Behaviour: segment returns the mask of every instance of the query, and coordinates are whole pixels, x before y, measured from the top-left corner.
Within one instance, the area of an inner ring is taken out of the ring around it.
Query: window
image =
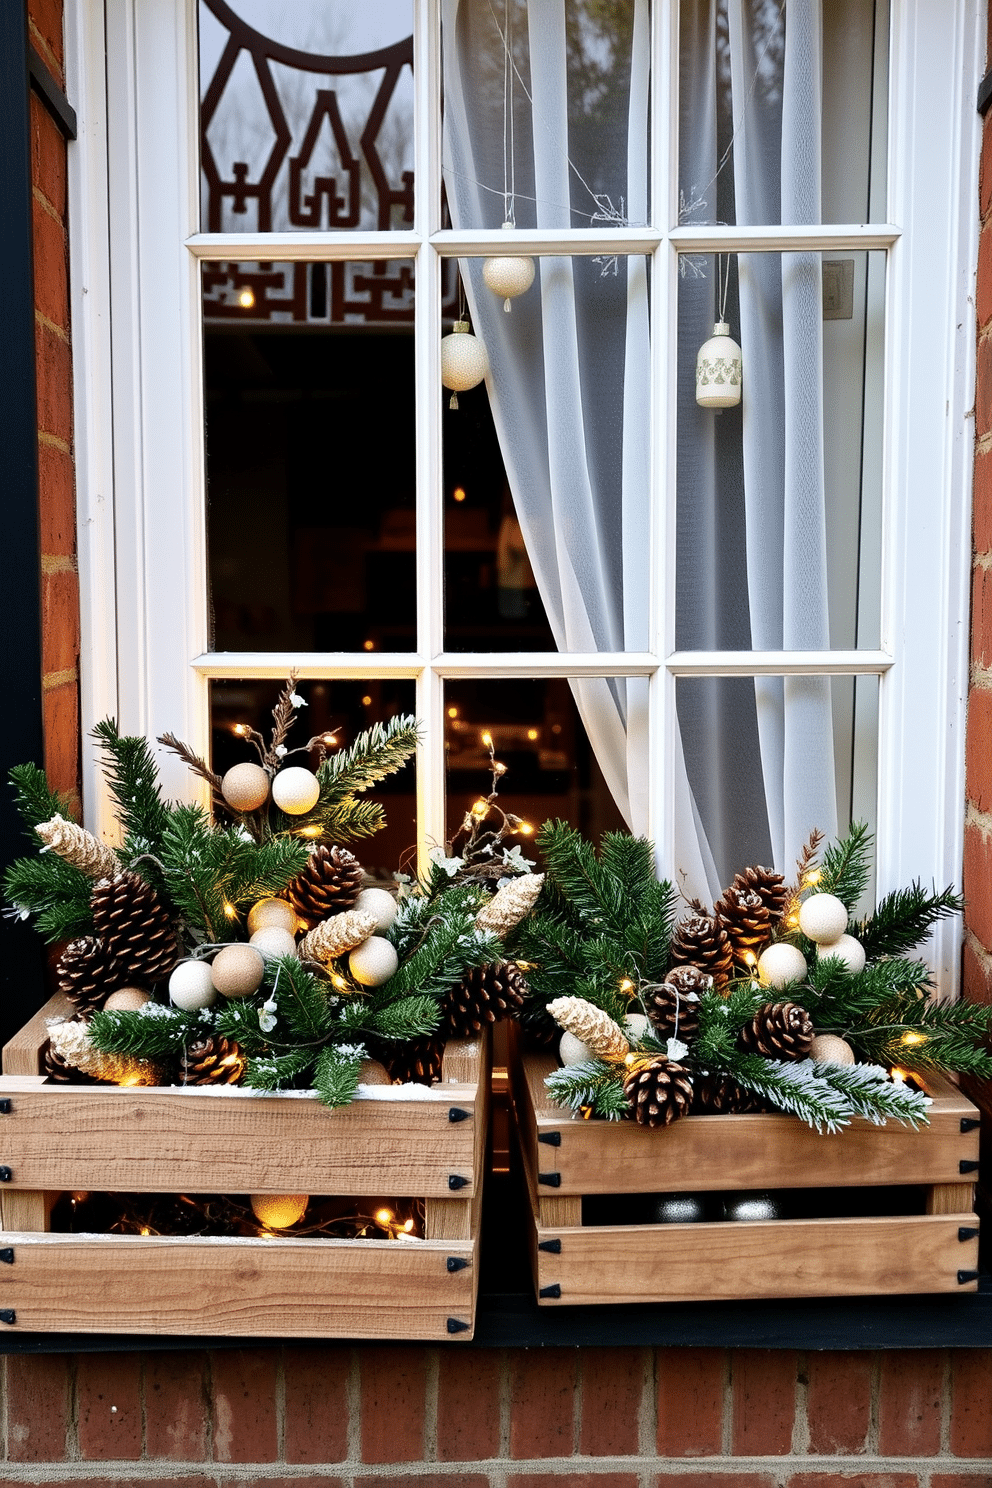
[[[293,667],[323,691],[327,717],[410,706],[425,723],[425,747],[399,816],[423,844],[445,840],[445,793],[478,790],[475,728],[496,718],[534,766],[517,777],[537,809],[570,790],[587,831],[627,821],[656,840],[660,863],[698,893],[760,847],[787,855],[805,822],[790,803],[813,782],[827,811],[874,818],[879,886],[959,877],[972,349],[970,290],[980,19],[975,1],[876,0],[819,6],[778,3],[616,0],[614,24],[598,32],[592,9],[452,0],[319,7],[311,35],[288,33],[296,9],[216,0],[94,0],[75,10],[76,89],[86,117],[107,120],[81,143],[73,185],[78,405],[87,718],[117,713],[128,730],[178,732],[205,748],[214,721]],[[710,331],[722,283],[745,346],[744,414],[703,415],[686,392],[699,339]],[[495,441],[481,393],[450,415],[440,382],[440,338],[459,299],[455,263],[491,358]],[[256,454],[277,432],[299,463],[297,488],[322,479],[335,501],[297,499],[280,553],[258,510],[239,512],[238,488],[272,492]],[[539,285],[506,316],[481,285],[481,263],[510,242],[537,259]],[[754,499],[769,461],[781,487],[806,460],[821,461],[819,525],[803,526],[804,500],[767,511]],[[822,201],[809,200],[809,172],[763,174],[755,141],[794,164],[797,126],[823,118]],[[491,481],[481,506],[455,501],[460,465],[476,444]],[[231,351],[244,291],[266,346],[265,386],[250,372],[251,337]],[[521,526],[504,530],[504,578],[484,597],[477,578],[506,515]],[[230,86],[256,98],[252,140],[241,146],[224,96]],[[768,306],[796,339],[783,364],[760,350]],[[956,945],[950,929],[935,950],[944,986],[953,985]],[[504,164],[509,157],[517,230],[504,235]],[[349,438],[328,411],[355,384]],[[354,126],[365,89],[374,122],[359,150]],[[778,55],[805,20],[811,54]],[[576,561],[595,531],[595,584]],[[800,396],[822,397],[823,421],[806,419]],[[209,146],[199,170],[200,79]],[[581,446],[585,473],[560,476]],[[815,310],[814,341],[794,327]],[[247,427],[257,445],[239,469]]]

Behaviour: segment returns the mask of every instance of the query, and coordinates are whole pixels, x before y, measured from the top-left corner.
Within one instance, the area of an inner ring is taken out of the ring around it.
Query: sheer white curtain
[[[649,646],[649,312],[646,261],[541,258],[537,289],[515,302],[510,315],[483,285],[479,260],[461,263],[474,326],[489,350],[491,403],[514,502],[556,643],[561,651],[636,650]],[[826,643],[821,418],[817,409],[819,264],[812,255],[767,256],[750,280],[741,269],[740,314],[746,385],[743,435],[695,408],[690,389],[695,350],[711,329],[715,308],[712,262],[680,294],[679,646],[820,646]],[[612,41],[584,32],[585,7],[560,0],[535,0],[507,11],[503,0],[444,0],[445,188],[456,227],[501,224],[511,138],[517,226],[566,227],[614,210],[633,224],[648,220],[649,0],[618,4]],[[758,839],[781,868],[815,822],[829,831],[835,815],[828,685],[691,683],[680,698],[681,737],[675,740],[677,789],[676,872],[689,893],[713,896],[746,847],[735,828],[743,791],[759,821]],[[748,99],[731,166],[740,221],[779,220],[817,220],[817,0],[790,0],[785,85],[752,110],[762,0],[729,0],[734,99]],[[647,686],[643,679],[574,681],[577,705],[604,776],[633,832],[646,830]],[[684,182],[713,184],[717,176],[718,68],[728,63],[726,24],[715,0],[684,3],[681,84]],[[515,108],[505,115],[501,29],[514,19]]]

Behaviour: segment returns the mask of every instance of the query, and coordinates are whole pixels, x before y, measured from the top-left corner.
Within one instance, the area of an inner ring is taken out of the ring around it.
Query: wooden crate
[[[490,1086],[488,1042],[451,1041],[445,1049],[442,1100],[362,1101],[332,1113],[312,1097],[263,1095],[239,1089],[213,1095],[194,1089],[56,1085],[40,1074],[47,1019],[65,1014],[68,1006],[57,996],[4,1048],[0,1095],[0,1262],[0,1327],[31,1331],[419,1339],[472,1338],[478,1280],[479,1228]],[[421,1241],[270,1237],[205,1239],[49,1233],[49,1214],[61,1191],[160,1193],[305,1193],[336,1196],[383,1195],[424,1200],[426,1237]]]
[[[947,1080],[933,1079],[929,1127],[916,1132],[892,1121],[880,1128],[860,1119],[835,1136],[818,1135],[794,1117],[783,1115],[687,1116],[666,1130],[652,1131],[631,1123],[584,1120],[551,1104],[543,1080],[558,1064],[553,1056],[517,1050],[511,1064],[515,1121],[532,1208],[531,1255],[538,1301],[545,1305],[960,1292],[977,1290],[978,1222],[972,1210],[978,1157],[978,1110]],[[926,1212],[882,1217],[598,1225],[583,1224],[583,1197],[593,1195],[734,1192],[923,1185]]]

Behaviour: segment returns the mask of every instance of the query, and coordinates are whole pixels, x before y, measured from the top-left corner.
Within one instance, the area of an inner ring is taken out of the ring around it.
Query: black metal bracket
[[[28,71],[30,82],[65,137],[71,140],[77,139],[77,121],[75,112],[53,74],[34,46],[28,43]]]
[[[960,1130],[963,1135],[981,1127],[981,1123],[980,1118],[973,1118],[963,1117],[960,1121]]]
[[[449,1107],[448,1120],[452,1124],[461,1122],[470,1118],[471,1113],[463,1109],[456,1107]]]
[[[558,1172],[549,1172],[547,1173],[538,1173],[538,1182],[547,1186],[558,1188],[561,1186],[561,1174]]]
[[[0,1182],[7,1183],[12,1181],[13,1177],[13,1173],[11,1168],[7,1166],[0,1166]]]
[[[560,1284],[553,1284],[539,1289],[539,1296],[542,1298],[561,1298],[561,1288]]]
[[[448,1273],[454,1273],[465,1269],[469,1266],[469,1262],[465,1258],[453,1256],[449,1256],[446,1261],[446,1265]]]
[[[11,1324],[16,1323],[16,1313],[14,1309],[0,1309],[0,1322]]]
[[[961,1160],[959,1163],[959,1173],[964,1174],[971,1172],[977,1171],[980,1165],[978,1160]]]
[[[560,1254],[562,1249],[561,1239],[556,1237],[548,1240],[538,1242],[538,1250],[553,1254]]]
[[[448,1186],[449,1190],[456,1191],[468,1186],[471,1180],[469,1178],[456,1174],[451,1174],[448,1178]]]
[[[0,1262],[8,1264],[14,1264],[14,1251],[13,1247],[0,1248]]]
[[[449,1317],[447,1320],[447,1332],[450,1334],[456,1334],[470,1330],[471,1324],[460,1319]]]
[[[977,110],[984,117],[992,104],[992,71],[985,75],[979,87],[977,101]]]
[[[8,1098],[0,1099],[0,1114],[10,1114],[13,1109],[12,1101]]]
[[[980,1273],[976,1270],[958,1270],[957,1275],[958,1284],[963,1285],[973,1281],[977,1281]]]
[[[557,1131],[539,1132],[537,1142],[557,1147],[561,1146],[561,1133]]]
[[[961,1226],[958,1230],[958,1238],[960,1242],[965,1242],[978,1237],[979,1233],[978,1227]]]

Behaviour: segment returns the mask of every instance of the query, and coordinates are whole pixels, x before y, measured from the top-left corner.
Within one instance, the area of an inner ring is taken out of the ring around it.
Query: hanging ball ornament
[[[495,294],[504,298],[504,311],[508,313],[511,309],[511,300],[526,292],[532,285],[535,275],[534,260],[529,256],[489,257],[483,262],[483,276],[485,284]],[[514,230],[513,221],[504,221],[503,231]]]
[[[816,1062],[838,1065],[852,1065],[856,1062],[854,1052],[850,1045],[842,1037],[831,1034],[819,1034],[814,1037],[809,1050],[809,1057]]]
[[[759,978],[762,983],[776,989],[780,989],[791,983],[801,981],[806,977],[808,968],[805,958],[797,948],[786,942],[778,942],[770,945],[764,950],[758,960],[757,967]]]
[[[625,1015],[623,1022],[623,1028],[626,1035],[632,1043],[638,1042],[649,1029],[650,1021],[647,1016],[641,1013],[632,1012]]]
[[[854,937],[845,933],[836,940],[818,947],[818,960],[830,957],[837,958],[852,975],[856,975],[864,969],[866,962],[866,953],[860,942]]]
[[[482,382],[489,370],[489,360],[484,344],[473,335],[468,320],[458,320],[453,324],[452,332],[441,339],[441,375],[444,386],[453,392],[448,408],[458,409],[457,394],[475,387]]]
[[[725,1221],[747,1221],[774,1220],[782,1217],[782,1206],[777,1198],[767,1193],[741,1193],[727,1195],[722,1201],[722,1213]]]
[[[392,1085],[392,1080],[387,1070],[380,1062],[373,1059],[363,1059],[359,1066],[358,1082],[362,1085],[369,1086],[377,1086]]]
[[[302,766],[291,766],[280,771],[274,778],[272,785],[272,797],[279,809],[290,815],[302,815],[310,811],[316,804],[320,794],[320,785],[317,776]]]
[[[396,918],[398,907],[395,897],[386,890],[374,887],[361,890],[352,908],[356,911],[374,914],[376,918],[375,931],[386,931]]]
[[[247,926],[250,937],[259,930],[275,926],[288,932],[294,934],[298,926],[296,911],[286,900],[275,897],[259,900],[248,913]]]
[[[568,1066],[580,1064],[595,1057],[589,1046],[573,1034],[566,1031],[562,1034],[559,1044],[559,1056],[563,1065]]]
[[[742,392],[742,355],[740,345],[731,337],[728,323],[721,320],[714,325],[713,335],[698,349],[696,369],[696,400],[700,407],[723,408],[735,406],[740,403]]]
[[[238,998],[250,996],[260,985],[264,976],[265,962],[261,952],[253,946],[238,943],[226,946],[219,951],[211,964],[211,975],[215,989],[227,998]]]
[[[305,1194],[263,1194],[250,1196],[251,1208],[260,1223],[270,1229],[285,1229],[298,1222],[303,1216],[309,1202],[309,1196]]]
[[[819,893],[809,896],[801,905],[799,911],[799,926],[805,936],[819,946],[833,945],[847,931],[848,911],[843,902],[835,896],[827,893]]]
[[[699,1223],[705,1219],[705,1201],[703,1195],[690,1193],[659,1194],[652,1200],[650,1212],[651,1223]]]
[[[151,1000],[151,995],[146,990],[130,986],[126,986],[111,993],[107,998],[103,1006],[103,1011],[137,1011]]]
[[[349,957],[349,969],[353,977],[363,986],[378,986],[386,982],[394,973],[398,966],[398,954],[390,942],[381,937],[373,935],[352,950]]]
[[[169,996],[173,1005],[184,1011],[193,1011],[210,1006],[217,1000],[218,992],[213,980],[211,964],[201,960],[181,961],[172,973],[169,980]]]
[[[296,955],[296,944],[293,934],[277,925],[269,925],[258,930],[250,937],[249,944],[257,949],[266,960]]]
[[[261,807],[269,799],[270,781],[268,774],[261,766],[248,762],[244,762],[231,767],[225,774],[221,782],[221,792],[226,802],[235,810],[241,812],[251,812]]]

